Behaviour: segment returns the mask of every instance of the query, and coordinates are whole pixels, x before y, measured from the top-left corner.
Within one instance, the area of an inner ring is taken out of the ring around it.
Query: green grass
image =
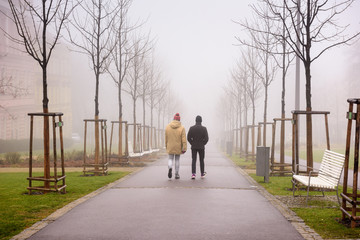
[[[352,229],[338,222],[342,218],[342,213],[339,208],[333,206],[338,206],[337,202],[325,201],[322,197],[318,198],[313,198],[309,197],[309,207],[294,208],[292,209],[299,217],[303,219],[306,224],[317,232],[323,239],[349,239],[360,238],[360,228]],[[255,174],[250,174],[251,177],[266,189],[269,193],[273,195],[292,196],[292,191],[290,190],[292,186],[291,181],[291,177],[270,177],[269,183],[264,183],[263,177],[256,176]],[[298,195],[306,196],[306,191],[296,191],[297,196]],[[309,195],[321,195],[321,192],[311,191]],[[331,191],[329,192],[325,192],[325,195],[336,195],[336,191]],[[339,192],[343,191],[341,185],[339,188]]]
[[[269,182],[267,183],[264,182],[264,177],[260,176],[256,176],[255,174],[249,174],[252,178],[267,190],[270,194],[274,195],[287,196],[291,196],[293,195],[291,178],[290,176],[282,177],[270,176],[269,178]],[[298,190],[300,191],[295,191],[296,195],[306,196],[307,192],[304,190]],[[310,190],[309,195],[321,195],[321,192],[315,191],[311,191]],[[336,195],[336,191],[327,191],[326,190],[325,195]],[[341,192],[343,187],[339,186],[339,187],[339,192]],[[320,204],[324,203],[321,200]]]
[[[360,228],[350,228],[338,222],[341,217],[342,213],[339,209],[329,208],[293,208],[292,210],[301,218],[304,220],[307,225],[313,229],[320,235],[325,239],[356,239],[360,238]]]
[[[28,186],[28,182],[25,177],[28,177],[28,173],[0,173],[0,230],[0,240],[9,239],[23,230],[29,227],[38,221],[48,216],[56,210],[75,200],[96,190],[103,186],[127,175],[130,172],[112,172],[107,176],[82,177],[80,172],[67,172],[66,182],[67,186],[66,190],[67,194],[49,193],[42,195],[27,195],[26,187]]]
[[[256,169],[256,162],[254,161],[248,160],[247,162],[244,158],[240,158],[237,154],[236,156],[235,154],[230,157],[230,158],[235,164],[242,167],[242,168],[249,169]]]
[[[351,229],[338,221],[342,218],[342,213],[339,208],[333,206],[338,206],[337,202],[330,201],[326,201],[322,198],[316,198],[314,197],[309,199],[309,207],[303,207],[291,208],[299,217],[303,219],[306,224],[317,232],[323,239],[356,239],[360,238],[360,228]],[[268,183],[264,183],[264,176],[257,176],[253,173],[248,174],[271,194],[277,196],[292,196],[292,188],[291,177],[270,177]],[[232,156],[231,158],[239,167],[247,169],[256,169],[256,164],[252,162],[252,164],[237,156]],[[296,191],[297,196],[298,195],[306,196],[306,191]],[[322,157],[323,151],[319,150],[313,155]],[[325,192],[325,195],[336,195],[336,191],[331,191],[329,192]],[[321,195],[321,192],[310,191],[310,195]],[[339,186],[339,192],[342,192],[342,186]],[[351,192],[350,188],[347,192]]]

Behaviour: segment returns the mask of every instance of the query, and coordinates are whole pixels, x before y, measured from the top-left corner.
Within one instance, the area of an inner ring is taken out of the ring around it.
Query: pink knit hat
[[[180,117],[179,113],[176,113],[174,116],[174,120],[180,121]]]

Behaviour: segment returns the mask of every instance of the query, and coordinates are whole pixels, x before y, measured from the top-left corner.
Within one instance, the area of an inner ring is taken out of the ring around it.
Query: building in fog
[[[29,138],[30,126],[30,118],[27,114],[31,112],[42,112],[43,87],[42,84],[42,70],[39,64],[30,56],[25,51],[24,47],[16,44],[6,37],[4,32],[0,31],[0,139],[4,140]],[[64,125],[63,129],[65,138],[70,138],[72,131],[71,87],[71,75],[72,68],[70,58],[70,52],[62,41],[55,48],[50,60],[48,67],[48,74],[47,78],[48,84],[49,112],[60,112],[64,113],[63,119]],[[17,36],[15,25],[12,21],[0,13],[0,27],[13,36]],[[36,138],[42,138],[43,123],[40,119],[36,119],[34,133]],[[7,1],[1,1],[0,4],[1,11],[11,14]],[[8,87],[10,83],[13,87]],[[17,91],[17,95],[13,93]]]

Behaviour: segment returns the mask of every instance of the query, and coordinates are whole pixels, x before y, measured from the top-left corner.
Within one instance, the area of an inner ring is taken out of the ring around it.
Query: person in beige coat
[[[179,113],[175,113],[174,120],[170,122],[167,126],[165,130],[165,144],[168,155],[169,153],[168,168],[168,178],[172,178],[172,172],[173,162],[175,159],[175,179],[179,179],[180,178],[179,173],[179,169],[180,165],[179,162],[180,158],[180,154],[184,154],[185,153],[187,149],[187,145],[186,132],[180,121],[180,117]]]

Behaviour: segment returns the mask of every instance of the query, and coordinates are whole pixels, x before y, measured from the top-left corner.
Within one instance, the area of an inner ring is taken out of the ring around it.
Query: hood
[[[176,120],[174,120],[169,124],[171,128],[175,129],[180,127],[181,126],[181,122]]]

